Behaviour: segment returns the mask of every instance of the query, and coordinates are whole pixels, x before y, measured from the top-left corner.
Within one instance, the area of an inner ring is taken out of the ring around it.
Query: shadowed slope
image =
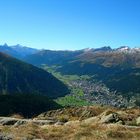
[[[41,69],[31,65],[18,60],[2,53],[0,53],[0,93],[3,94],[12,94],[16,93],[27,94],[34,93],[47,95],[49,97],[56,97],[65,95],[68,91],[67,87],[61,82],[49,73]]]

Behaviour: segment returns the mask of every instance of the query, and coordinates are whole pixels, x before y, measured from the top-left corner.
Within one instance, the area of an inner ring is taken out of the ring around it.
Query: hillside
[[[32,94],[30,93],[37,94],[41,94],[49,96],[47,97],[51,97],[55,98],[61,96],[62,96],[68,93],[68,89],[67,88],[64,84],[49,73],[41,69],[34,66],[18,60],[7,55],[2,53],[0,53],[0,74],[1,72],[0,79],[0,94]]]
[[[0,138],[3,140],[18,140],[27,139],[31,140],[35,139],[48,140],[60,140],[58,139],[67,140],[67,139],[74,140],[139,140],[140,134],[140,117],[139,115],[140,111],[138,108],[132,109],[120,109],[107,107],[95,106],[85,106],[83,107],[79,107],[67,108],[49,111],[43,113],[36,117],[32,119],[25,119],[14,117],[0,117],[0,128],[2,133],[0,134]]]
[[[75,51],[46,51],[44,50],[35,54],[26,57],[25,61],[43,68],[46,70],[48,70],[58,78],[74,88],[82,89],[84,93],[84,97],[80,97],[83,98],[87,101],[92,103],[96,102],[100,104],[107,104],[115,106],[120,106],[121,103],[124,103],[126,107],[130,103],[126,103],[134,99],[134,100],[139,96],[140,92],[140,48],[131,48],[125,46],[115,49],[111,49],[110,47],[106,47],[95,49],[86,49]],[[76,79],[70,80],[74,76],[80,77],[83,76],[88,76],[88,79]],[[69,76],[70,79],[64,78]]]

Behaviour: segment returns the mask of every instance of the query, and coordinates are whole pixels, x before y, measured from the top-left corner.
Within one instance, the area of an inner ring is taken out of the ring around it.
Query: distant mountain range
[[[44,63],[49,64],[51,65],[60,63],[64,63],[64,61],[71,61],[71,60],[91,62],[94,63],[98,63],[108,67],[109,66],[116,65],[120,65],[123,63],[130,64],[134,66],[139,67],[140,59],[140,55],[139,57],[140,52],[140,48],[131,48],[127,46],[123,46],[116,49],[113,49],[109,46],[107,46],[99,48],[86,48],[81,50],[71,51],[66,50],[68,51],[63,50],[61,51],[45,50],[41,50],[33,48],[31,48],[17,44],[18,45],[9,46],[5,43],[4,45],[0,45],[0,52],[2,52],[10,55],[19,59],[26,60],[24,61],[30,62],[35,65],[39,65]],[[120,58],[123,61],[119,61]]]
[[[33,54],[37,52],[38,52],[38,50],[33,48],[31,48],[17,44],[18,45],[9,46],[5,43],[4,45],[0,45],[0,52],[2,52],[8,54],[12,56],[21,59],[19,58],[24,58],[25,56]]]
[[[70,62],[70,63],[74,63],[79,62],[84,64],[87,63],[100,65],[106,67],[116,67],[116,66],[124,68],[129,68],[127,67],[134,68],[139,68],[140,66],[140,48],[130,48],[126,46],[121,47],[116,49],[111,49],[109,46],[105,47],[94,49],[87,48],[85,49],[74,51],[59,51],[43,50],[39,51],[36,53],[29,55],[24,58],[24,60],[32,64],[39,66],[43,64],[54,65],[62,64]]]

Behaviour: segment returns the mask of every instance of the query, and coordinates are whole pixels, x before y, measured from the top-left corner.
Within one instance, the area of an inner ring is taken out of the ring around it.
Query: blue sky
[[[94,48],[105,46],[118,47],[123,45],[127,45],[131,47],[140,47],[140,0],[0,0],[0,44],[4,44],[5,42],[10,45],[19,44],[31,47],[37,48],[54,49],[58,50],[63,49],[67,49],[72,50],[85,48],[89,47]]]

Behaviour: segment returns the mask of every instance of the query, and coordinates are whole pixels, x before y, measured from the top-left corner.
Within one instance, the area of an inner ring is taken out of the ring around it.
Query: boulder
[[[88,124],[86,125],[91,124],[92,124],[96,122],[97,122],[98,118],[96,117],[93,117],[86,119],[81,122],[84,124]]]
[[[69,126],[73,125],[77,125],[81,122],[78,120],[74,121],[69,121],[64,124],[64,125]]]
[[[117,113],[112,113],[106,116],[104,114],[101,118],[100,123],[115,123],[120,121],[120,119]]]
[[[14,140],[12,135],[2,134],[0,134],[0,140]]]
[[[66,123],[62,122],[59,121],[54,124],[56,125],[64,125]]]
[[[125,125],[125,122],[121,120],[120,119],[117,123],[116,121],[116,124]]]
[[[14,125],[15,127],[26,124],[30,122],[30,120],[22,119],[20,120],[18,120]]]
[[[35,140],[46,140],[44,139],[32,139]]]
[[[33,123],[37,125],[51,125],[56,123],[56,121],[54,120],[36,120],[34,121],[35,120],[31,121]]]
[[[7,117],[4,117],[4,118],[0,120],[0,124],[3,125],[14,125],[19,119]]]
[[[136,124],[139,125],[140,125],[140,118],[139,116],[136,120]]]

